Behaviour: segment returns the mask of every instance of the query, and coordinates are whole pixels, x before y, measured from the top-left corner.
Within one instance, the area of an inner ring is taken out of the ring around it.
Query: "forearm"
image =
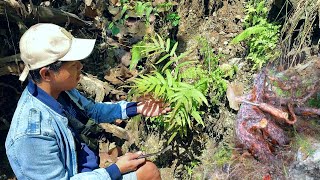
[[[85,110],[85,111],[88,116],[89,117],[93,119],[98,123],[109,123],[114,121],[117,119],[126,119],[133,116],[137,114],[136,103],[130,103],[125,101],[121,101],[117,103],[98,103],[88,99],[80,94],[77,90],[73,89],[73,90],[66,92],[69,94],[70,98]]]

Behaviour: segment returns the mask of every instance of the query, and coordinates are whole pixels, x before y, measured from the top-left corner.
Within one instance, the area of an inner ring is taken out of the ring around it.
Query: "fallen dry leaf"
[[[227,100],[228,98],[230,108],[234,109],[235,110],[239,110],[239,102],[237,97],[238,97],[242,96],[244,89],[243,84],[241,83],[233,82],[229,84],[228,85],[227,90],[226,95],[227,93]]]

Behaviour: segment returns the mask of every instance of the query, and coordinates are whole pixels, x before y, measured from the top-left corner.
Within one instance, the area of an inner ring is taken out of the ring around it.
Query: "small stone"
[[[222,53],[226,55],[229,55],[230,54],[230,50],[229,49],[226,49],[222,50]]]
[[[44,4],[44,6],[49,7],[51,3],[50,1],[45,1]]]
[[[239,20],[241,20],[242,19],[240,15],[236,15],[235,18]]]

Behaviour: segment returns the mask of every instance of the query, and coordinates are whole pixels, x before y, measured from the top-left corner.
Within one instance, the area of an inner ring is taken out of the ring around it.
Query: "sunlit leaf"
[[[171,142],[176,136],[178,132],[174,132],[170,137],[168,141],[168,144],[172,143]]]
[[[171,50],[170,55],[171,56],[173,56],[175,52],[178,45],[178,42],[176,42]]]
[[[195,89],[194,88],[193,92],[195,96],[195,97],[199,97],[194,99],[197,100],[201,105],[203,101],[208,107],[208,102],[205,96],[199,91]],[[197,99],[199,98],[202,100]]]
[[[139,47],[133,46],[132,50],[131,48],[132,59],[131,57],[130,68],[129,66],[130,70],[131,70],[135,68],[141,58],[141,48]]]
[[[165,71],[166,77],[168,80],[167,80],[169,88],[170,87],[172,87],[173,81],[172,75],[171,74],[169,70],[167,70]]]
[[[168,38],[166,42],[166,50],[164,51],[169,52],[170,48],[170,39]],[[170,55],[170,54],[169,53],[169,55]]]
[[[170,55],[171,54],[167,54],[164,56],[155,63],[158,64],[162,62],[163,60],[167,59]]]
[[[155,87],[156,85],[155,84],[151,84],[147,90],[146,89],[146,93],[148,93],[152,91]]]
[[[164,42],[162,38],[157,34],[157,36],[159,40],[160,47],[163,49],[165,49],[164,44]]]
[[[166,89],[166,86],[162,86],[160,92],[159,91],[159,96],[162,96],[164,93]]]
[[[191,112],[192,117],[194,117],[196,121],[200,124],[204,126],[203,120],[202,119],[198,111],[194,110]]]
[[[157,98],[159,96],[160,88],[161,90],[161,85],[157,85],[154,91]]]
[[[166,84],[166,80],[164,78],[160,73],[156,72],[155,73],[156,77],[159,79],[163,86],[164,85]]]
[[[159,47],[160,46],[158,41],[154,38],[153,37],[151,38],[152,40],[155,45],[155,46]]]

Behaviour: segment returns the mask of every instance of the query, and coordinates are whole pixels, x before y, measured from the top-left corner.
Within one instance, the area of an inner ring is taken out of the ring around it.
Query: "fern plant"
[[[146,20],[148,20],[145,22],[149,23],[149,19],[150,15],[153,10],[153,8],[151,2],[144,2],[136,1],[135,4],[135,11],[137,15],[141,17],[141,16],[145,15],[146,16]]]
[[[202,37],[198,37],[197,39],[199,46],[200,54],[203,58],[205,67],[201,67],[201,69],[197,70],[197,75],[200,76],[203,74],[207,77],[208,86],[209,88],[207,93],[205,94],[209,93],[210,101],[213,104],[217,104],[225,94],[227,87],[227,83],[226,79],[229,78],[233,78],[233,77],[237,70],[237,67],[234,65],[222,64],[224,65],[219,65],[219,62],[220,58],[224,55],[220,54],[216,55],[212,50],[212,48],[210,44],[206,38]],[[204,73],[200,72],[203,71]]]
[[[175,42],[173,45],[169,37],[165,42],[162,37],[157,34],[156,33],[156,37],[147,37],[145,40],[141,41],[132,47],[131,51],[132,55],[132,57],[130,65],[130,69],[131,69],[135,68],[139,61],[143,58],[155,56],[160,55],[161,57],[162,58],[156,60],[156,62],[151,62],[152,64],[155,63],[156,65],[161,63],[164,62],[169,59],[166,63],[162,68],[162,72],[164,72],[169,66],[175,62],[177,62],[182,58],[186,56],[189,52],[182,53],[178,57],[175,53],[179,42]]]
[[[199,124],[203,126],[204,125],[199,108],[204,104],[208,105],[207,100],[202,91],[203,87],[198,84],[190,84],[183,82],[179,72],[180,67],[181,67],[192,62],[186,62],[177,66],[172,72],[168,69],[165,70],[164,75],[160,74],[159,72],[155,72],[151,75],[142,75],[134,80],[133,93],[137,95],[141,95],[151,93],[157,98],[163,99],[167,102],[169,102],[173,109],[168,115],[158,117],[150,118],[151,122],[152,121],[162,122],[167,132],[171,133],[168,143],[170,143],[173,139],[178,133],[182,136],[187,135],[188,128],[192,129],[195,123]]]
[[[205,125],[200,115],[204,113],[200,109],[202,105],[208,105],[208,101],[204,95],[210,93],[210,103],[218,103],[221,97],[223,97],[226,90],[227,83],[226,78],[231,78],[235,72],[234,67],[220,67],[218,64],[219,57],[215,56],[204,39],[202,44],[205,48],[200,52],[205,59],[205,66],[209,65],[209,70],[200,64],[192,64],[194,61],[186,61],[181,63],[179,60],[187,55],[190,52],[185,52],[179,55],[175,53],[178,43],[172,44],[170,39],[164,40],[158,35],[152,38],[148,41],[146,40],[135,45],[132,51],[132,68],[143,58],[147,57],[157,57],[154,61],[154,66],[155,70],[152,74],[142,75],[134,80],[134,84],[131,90],[131,94],[140,95],[151,94],[156,98],[160,98],[169,103],[174,108],[168,115],[152,118],[150,120],[164,127],[167,132],[172,134],[168,142],[171,142],[176,135],[186,136],[188,129],[192,130],[196,124]],[[171,66],[174,62],[176,66]]]
[[[179,17],[178,13],[171,13],[167,15],[166,19],[170,22],[171,22],[171,25],[174,26],[178,26],[180,21],[180,15]]]
[[[267,14],[268,10],[265,6],[264,0],[257,1],[259,2],[254,1],[248,4],[246,13],[247,13],[245,20],[245,27],[246,29],[232,40],[232,43],[238,43],[242,41],[246,42],[249,48],[249,52],[247,56],[248,60],[253,62],[253,69],[259,69],[266,63],[271,60],[275,59],[280,54],[276,50],[276,45],[279,39],[279,30],[280,26],[267,22]]]

